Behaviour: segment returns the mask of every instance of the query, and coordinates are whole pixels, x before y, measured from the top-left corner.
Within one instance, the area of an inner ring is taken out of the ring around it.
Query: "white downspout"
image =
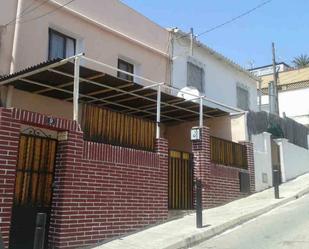
[[[14,35],[13,42],[12,55],[10,67],[10,74],[14,73],[16,70],[16,65],[17,51],[17,47],[19,39],[20,23],[19,17],[21,16],[22,12],[23,0],[16,0],[18,1],[17,6],[16,18],[15,23]]]

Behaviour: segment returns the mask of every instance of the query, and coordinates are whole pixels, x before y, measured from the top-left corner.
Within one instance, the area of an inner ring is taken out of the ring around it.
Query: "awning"
[[[121,79],[101,71],[94,70],[80,65],[79,78],[79,102],[87,103],[102,107],[152,120],[156,120],[157,110],[157,89]],[[13,74],[1,77],[0,80],[0,85],[12,85],[17,89],[58,99],[66,101],[73,101],[74,80],[74,62],[67,59],[63,60],[58,60],[47,61]],[[160,114],[161,118],[160,122],[168,122],[198,120],[199,116],[200,106],[198,101],[192,101],[177,97],[171,88],[162,87],[161,93]],[[227,108],[217,108],[213,106],[206,106],[204,101],[203,114],[204,118],[224,116],[228,114]]]

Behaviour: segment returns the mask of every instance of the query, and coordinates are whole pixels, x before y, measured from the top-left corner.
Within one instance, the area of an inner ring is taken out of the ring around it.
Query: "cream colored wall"
[[[48,55],[48,30],[50,27],[77,39],[77,52],[84,52],[86,56],[103,62],[110,65],[117,67],[118,56],[127,59],[134,63],[136,67],[136,72],[143,76],[158,82],[168,81],[167,65],[168,61],[167,57],[158,52],[166,53],[169,34],[166,30],[153,23],[133,10],[116,0],[91,0],[87,1],[77,1],[67,6],[73,9],[80,11],[92,19],[92,22],[84,18],[63,8],[41,18],[32,20],[31,19],[54,10],[57,6],[48,2],[19,20],[21,21],[19,32],[18,41],[15,48],[16,52],[13,56],[13,71],[18,71],[22,69],[41,62],[47,59]],[[22,2],[22,10],[33,1],[29,0],[18,0]],[[5,8],[0,8],[0,16],[7,11]],[[106,25],[120,32],[113,32],[106,28]],[[11,36],[12,30],[9,30],[7,35]],[[33,0],[37,4],[41,2],[37,0]],[[96,24],[95,22],[103,23],[103,25]],[[7,65],[3,70],[7,71]],[[128,39],[129,36],[134,39]]]
[[[17,4],[17,0],[0,0],[0,75],[6,74],[9,73],[11,58],[12,60],[12,52],[14,33],[14,25],[10,25],[6,27],[4,27],[8,22],[15,19],[16,17]]]
[[[14,89],[12,99],[12,107],[19,108],[25,110],[31,111],[54,116],[67,119],[72,119],[73,113],[72,103],[59,100],[51,98],[36,94],[32,94],[21,90]]]
[[[211,136],[219,137],[220,138],[235,142],[246,141],[248,140],[247,133],[245,113],[240,115],[224,116],[223,117],[211,118],[204,121],[205,126],[209,127]],[[170,125],[166,125],[164,132],[164,137],[168,140],[169,148],[177,150],[191,152],[192,150],[192,144],[190,140],[190,132],[191,128],[198,125],[198,120],[193,122],[187,122],[178,124]]]

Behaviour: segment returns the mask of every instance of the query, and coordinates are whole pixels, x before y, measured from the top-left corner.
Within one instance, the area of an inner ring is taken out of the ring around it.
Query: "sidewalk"
[[[122,238],[114,240],[110,242],[97,247],[95,249],[165,249],[188,248],[225,231],[260,215],[270,210],[293,200],[309,192],[309,174],[307,174],[285,183],[280,186],[280,200],[274,199],[274,193],[273,188],[264,191],[219,207],[210,209],[203,211],[203,223],[205,227],[201,229],[197,229],[195,223],[195,214],[191,214],[179,219],[168,222]]]

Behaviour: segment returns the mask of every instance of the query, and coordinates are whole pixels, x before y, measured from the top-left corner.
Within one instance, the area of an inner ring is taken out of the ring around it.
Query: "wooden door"
[[[192,156],[190,153],[171,150],[169,152],[169,158],[168,181],[168,203],[169,209],[177,209],[184,210],[193,208],[193,163]]]
[[[32,249],[33,247],[36,217],[37,213],[46,213],[47,217],[47,228],[49,224],[49,219],[51,207],[52,195],[52,189],[57,141],[54,139],[43,137],[22,134],[20,137],[18,159],[16,169],[16,175],[14,201],[12,215],[12,219],[10,237],[10,249]],[[48,229],[46,229],[46,241]]]

